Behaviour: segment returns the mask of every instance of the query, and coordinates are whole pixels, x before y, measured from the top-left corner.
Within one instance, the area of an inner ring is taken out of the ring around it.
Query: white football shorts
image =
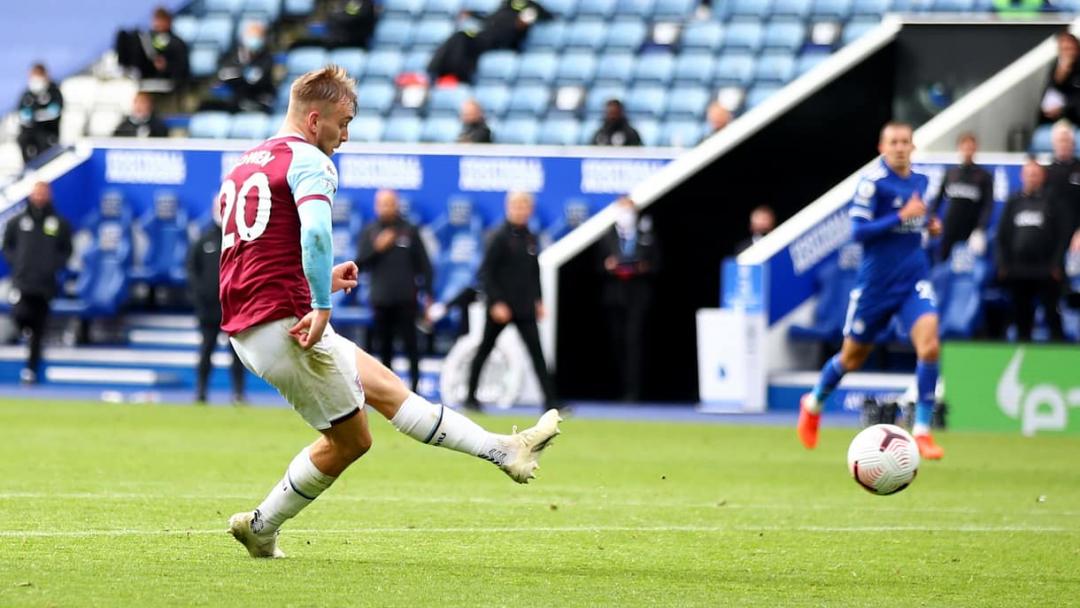
[[[308,424],[321,431],[356,414],[364,404],[364,395],[356,364],[356,345],[338,334],[328,325],[320,341],[305,351],[288,331],[298,320],[294,317],[259,324],[229,338],[237,354],[247,368],[276,388]]]

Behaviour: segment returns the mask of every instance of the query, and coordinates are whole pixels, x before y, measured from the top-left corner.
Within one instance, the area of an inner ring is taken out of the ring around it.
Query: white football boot
[[[248,511],[235,514],[229,518],[229,531],[235,539],[246,547],[252,557],[259,558],[282,558],[286,555],[276,546],[277,531],[270,535],[260,535],[255,530],[261,528],[262,523],[259,519],[258,511]]]
[[[557,409],[550,409],[542,415],[534,426],[519,432],[514,427],[514,432],[509,438],[512,447],[515,451],[500,467],[505,473],[518,483],[526,483],[536,477],[535,471],[539,469],[538,459],[541,453],[560,432],[558,425],[562,420]]]

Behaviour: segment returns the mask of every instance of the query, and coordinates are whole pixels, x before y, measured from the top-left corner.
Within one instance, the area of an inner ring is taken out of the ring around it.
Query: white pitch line
[[[925,532],[985,533],[1017,532],[1038,533],[1080,533],[1080,529],[1060,527],[1026,526],[1007,526],[998,526],[809,526],[577,526],[503,527],[397,527],[338,529],[300,529],[286,530],[291,535],[327,535],[426,534],[430,533],[447,534],[601,533],[608,532],[669,533],[736,533],[781,532],[838,533]],[[227,531],[223,529],[171,530],[151,530],[120,529],[108,530],[55,531],[51,530],[0,530],[0,538],[23,538],[157,536],[226,535]]]

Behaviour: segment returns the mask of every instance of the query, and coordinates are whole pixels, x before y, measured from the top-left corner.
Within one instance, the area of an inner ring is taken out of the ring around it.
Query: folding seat
[[[382,140],[387,142],[410,143],[416,143],[420,141],[422,127],[420,119],[414,116],[400,116],[391,118],[386,122]]]
[[[496,142],[501,143],[528,145],[532,145],[536,143],[538,135],[538,124],[535,119],[527,118],[519,118],[506,121],[502,124],[498,133],[496,133]]]
[[[726,53],[716,60],[712,83],[717,87],[732,86],[744,86],[749,85],[753,78],[755,63],[755,59],[753,55],[743,52],[736,53]]]
[[[407,49],[412,43],[414,25],[412,19],[401,16],[383,16],[378,22],[375,28],[372,43],[373,47],[392,47],[401,50]]]
[[[763,44],[764,50],[783,50],[793,53],[799,51],[802,47],[806,38],[806,27],[801,23],[780,21],[768,24],[765,29]]]
[[[791,80],[795,73],[795,61],[793,56],[786,54],[767,54],[760,57],[757,62],[754,74],[755,84],[763,83],[781,85]]]
[[[461,125],[458,119],[451,117],[430,117],[424,122],[421,134],[421,141],[437,143],[449,143],[454,142],[461,131]]]
[[[550,84],[554,78],[558,63],[557,56],[550,52],[529,52],[522,55],[518,65],[517,84]]]
[[[518,54],[512,51],[497,50],[484,53],[479,59],[476,78],[476,83],[494,83],[509,84],[513,82],[516,76],[519,61]]]
[[[633,79],[636,84],[646,84],[667,85],[671,80],[674,72],[675,64],[674,58],[670,53],[654,52],[641,55],[634,66]]]
[[[678,87],[671,90],[667,97],[664,115],[667,120],[695,120],[699,122],[704,119],[705,111],[710,99],[709,90],[703,87]]]
[[[540,125],[539,132],[538,143],[544,145],[576,145],[580,136],[580,124],[577,120],[570,118],[549,118]]]
[[[257,140],[262,139],[269,128],[269,124],[270,120],[268,115],[256,112],[243,112],[233,116],[229,131],[229,138],[234,139],[242,139]]]
[[[327,59],[328,63],[337,65],[345,69],[348,74],[354,78],[359,78],[364,70],[366,55],[363,49],[357,48],[340,48],[332,51],[328,54]]]
[[[715,65],[713,54],[702,52],[682,52],[676,60],[673,73],[673,84],[677,86],[690,84],[704,86],[711,82]]]
[[[723,46],[724,32],[722,24],[711,21],[696,21],[687,25],[681,35],[680,45],[683,51],[703,51],[714,52]]]
[[[592,82],[597,66],[596,57],[590,52],[571,51],[565,54],[559,59],[554,80],[558,86],[571,85],[587,85]]]
[[[646,39],[647,31],[645,24],[640,21],[618,21],[608,26],[604,43],[604,48],[609,51],[637,51]]]
[[[231,117],[228,113],[222,112],[198,112],[192,115],[188,128],[189,135],[194,138],[203,138],[222,139],[227,138],[230,130],[231,121]]]
[[[613,52],[601,55],[597,63],[593,82],[594,86],[605,85],[624,85],[631,81],[636,56],[630,53],[622,52]]]
[[[725,31],[725,49],[730,50],[743,50],[754,52],[760,49],[763,42],[764,34],[764,29],[760,23],[755,21],[743,21],[739,22],[733,22],[728,25]]]

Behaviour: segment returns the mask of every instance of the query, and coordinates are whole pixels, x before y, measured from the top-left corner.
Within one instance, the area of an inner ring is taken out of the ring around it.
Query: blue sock
[[[918,395],[915,413],[915,430],[920,432],[928,432],[932,421],[932,414],[936,398],[935,394],[939,371],[939,363],[918,361],[916,368],[916,376]]]
[[[839,355],[835,355],[829,359],[823,367],[817,384],[813,390],[813,394],[817,402],[823,406],[824,402],[833,391],[840,381],[846,372],[841,365],[839,361]]]

